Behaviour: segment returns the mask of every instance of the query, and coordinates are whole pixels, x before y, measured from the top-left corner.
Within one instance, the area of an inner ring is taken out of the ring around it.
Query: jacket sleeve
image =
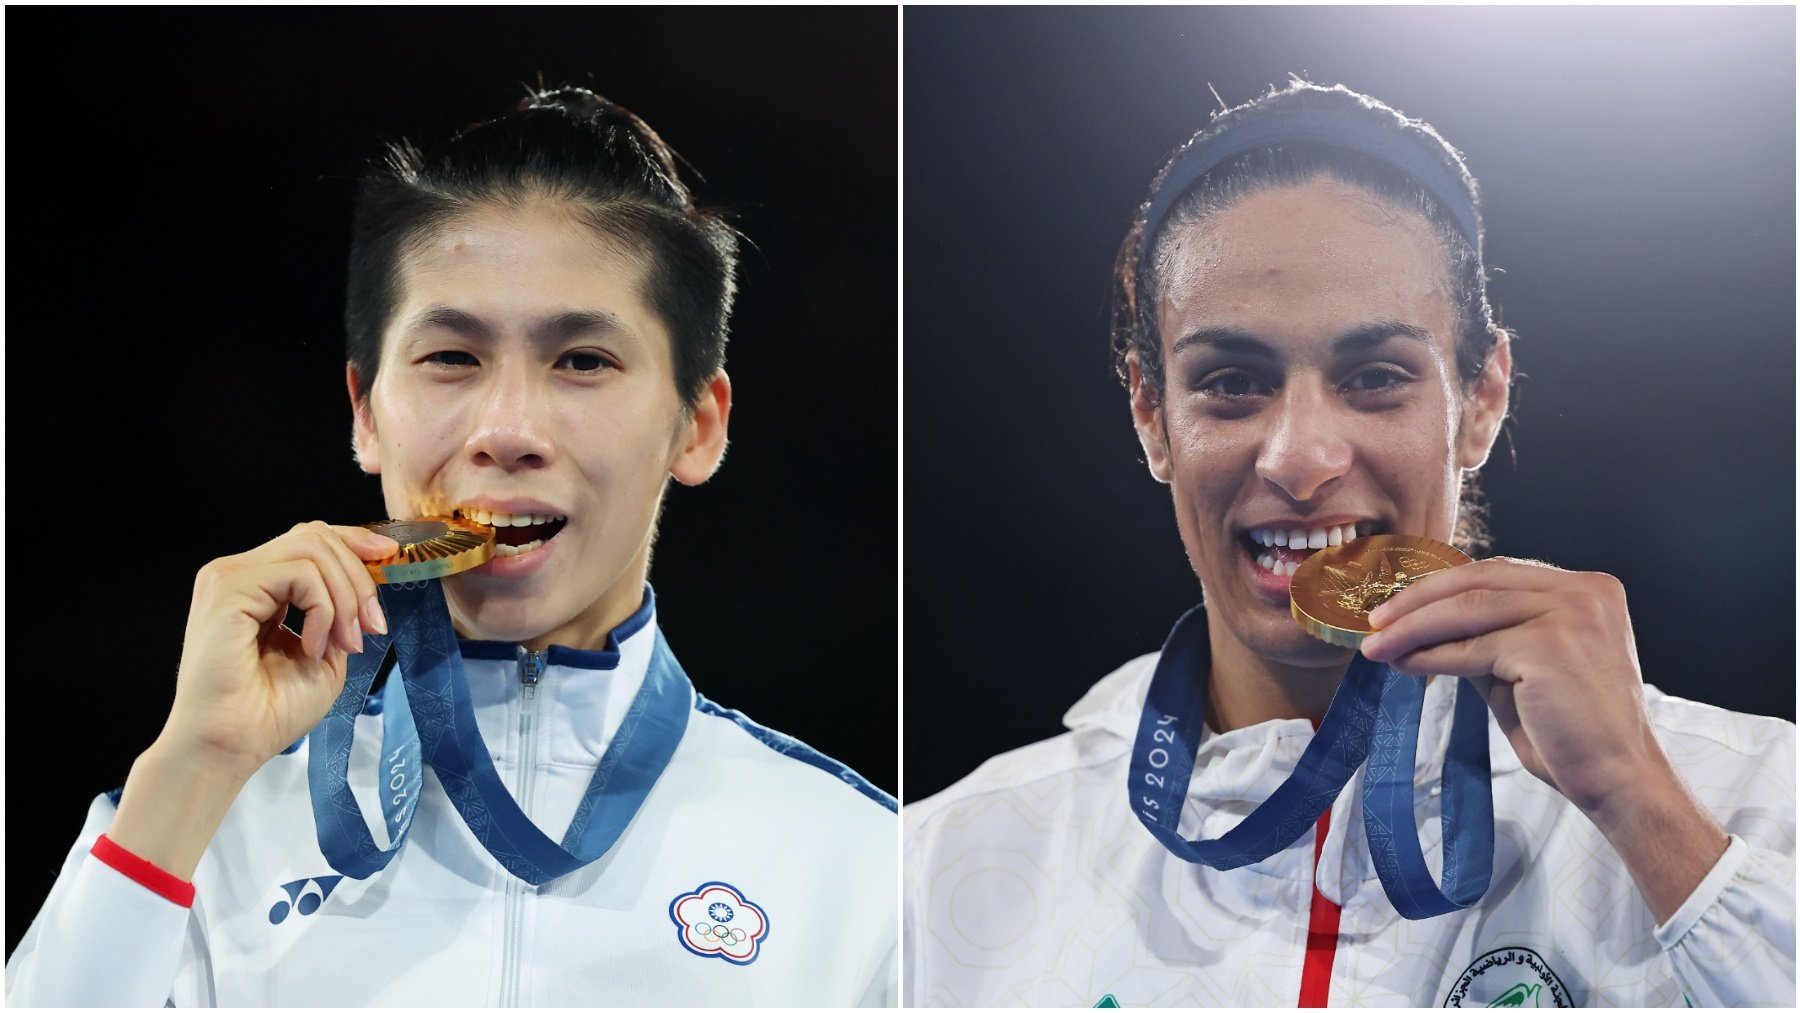
[[[1788,723],[1758,718],[1756,727],[1746,727],[1725,752],[1738,754],[1727,764],[1722,755],[1690,756],[1682,771],[1731,836],[1727,850],[1683,905],[1654,932],[1692,1006],[1775,1006],[1792,1008],[1796,1002],[1795,761],[1795,727]]]
[[[89,854],[96,840],[109,827],[116,812],[115,802],[103,794],[93,802],[82,830],[45,902],[4,969],[7,1006],[117,1006],[212,1005],[212,993],[199,910],[180,907]]]
[[[1795,867],[1791,844],[1786,853],[1754,846],[1734,834],[1725,854],[1680,909],[1656,930],[1656,937],[1670,957],[1687,999],[1695,1006],[1795,1006],[1796,995],[1795,932]]]

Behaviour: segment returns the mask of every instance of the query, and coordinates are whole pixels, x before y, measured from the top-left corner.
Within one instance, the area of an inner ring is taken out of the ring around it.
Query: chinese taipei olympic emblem
[[[734,887],[723,882],[714,881],[702,884],[693,891],[679,895],[670,903],[669,914],[677,926],[679,942],[690,952],[703,957],[716,957],[734,964],[747,965],[756,960],[762,940],[768,935],[768,920],[762,909],[749,901]]]

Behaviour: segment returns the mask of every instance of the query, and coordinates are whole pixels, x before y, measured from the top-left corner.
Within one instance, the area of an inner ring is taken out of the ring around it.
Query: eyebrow
[[[560,313],[538,321],[531,328],[531,335],[538,343],[553,344],[591,333],[629,333],[630,329],[617,315],[603,310],[574,310]],[[480,317],[454,307],[439,304],[425,307],[405,329],[410,332],[434,327],[447,329],[470,339],[491,342],[495,339],[494,329]]]
[[[1273,346],[1252,332],[1232,327],[1210,327],[1200,329],[1183,336],[1175,342],[1171,352],[1171,358],[1193,345],[1207,345],[1224,351],[1273,359],[1277,357]],[[1335,337],[1330,343],[1332,354],[1338,355],[1368,350],[1395,336],[1430,343],[1430,333],[1423,328],[1396,321],[1377,321],[1359,325]]]

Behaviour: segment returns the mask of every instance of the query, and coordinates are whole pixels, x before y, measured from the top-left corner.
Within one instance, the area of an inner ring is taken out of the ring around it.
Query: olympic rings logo
[[[709,941],[715,941],[723,945],[734,946],[743,943],[747,937],[745,932],[740,929],[717,924],[700,924],[689,927],[691,931],[702,940]]]

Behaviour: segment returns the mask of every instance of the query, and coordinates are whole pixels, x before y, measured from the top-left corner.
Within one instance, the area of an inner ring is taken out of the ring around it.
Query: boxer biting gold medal
[[[1364,537],[1314,552],[1294,571],[1290,587],[1291,609],[1294,618],[1309,634],[1333,644],[1357,649],[1365,636],[1376,631],[1367,615],[1400,590],[1429,574],[1470,562],[1470,558],[1452,546],[1423,537],[1387,534]]]

